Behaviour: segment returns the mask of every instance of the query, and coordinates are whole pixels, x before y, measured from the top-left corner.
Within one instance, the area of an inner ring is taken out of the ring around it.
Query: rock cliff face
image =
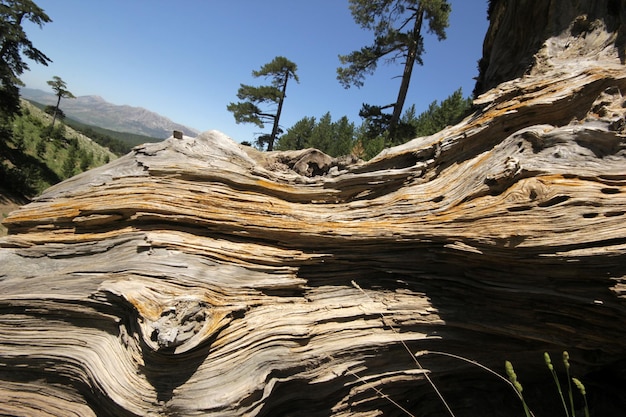
[[[601,58],[614,62],[616,53],[622,65],[626,57],[626,28],[624,24],[626,12],[622,0],[521,0],[513,2],[505,0],[490,0],[488,15],[491,23],[485,38],[482,58],[479,63],[480,73],[474,93],[480,94],[504,82],[532,74],[536,75],[546,69],[546,58],[552,58],[549,67],[564,62],[576,63],[577,59],[597,60]]]
[[[385,151],[368,163],[332,159],[314,150],[263,154],[238,145],[217,131],[141,146],[123,158],[59,184],[3,221],[11,234],[0,241],[0,414],[18,415],[179,416],[196,415],[227,416],[523,415],[518,398],[506,383],[474,365],[449,355],[460,355],[503,373],[505,359],[514,363],[528,403],[538,417],[557,415],[560,404],[542,357],[546,350],[555,358],[568,349],[573,373],[586,384],[592,415],[622,415],[625,407],[626,343],[626,124],[624,117],[626,79],[621,38],[625,12],[621,1],[561,1],[546,2],[534,1],[493,1],[476,112],[454,127]],[[446,400],[449,412],[430,382]]]

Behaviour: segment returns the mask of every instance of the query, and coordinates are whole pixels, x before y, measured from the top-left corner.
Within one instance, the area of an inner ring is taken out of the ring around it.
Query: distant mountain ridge
[[[164,139],[171,136],[173,130],[178,130],[189,136],[197,136],[198,130],[174,122],[168,118],[141,107],[135,107],[127,105],[116,105],[108,102],[99,96],[90,95],[88,96],[80,96],[75,99],[64,99],[61,103],[61,108],[66,115],[83,123],[121,132],[127,132]],[[57,99],[55,95],[38,89],[24,88],[20,90],[22,97],[45,105],[55,105]]]

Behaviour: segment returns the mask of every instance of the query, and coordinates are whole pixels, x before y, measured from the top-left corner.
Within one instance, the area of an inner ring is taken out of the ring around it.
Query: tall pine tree
[[[262,140],[267,142],[267,150],[271,151],[277,136],[280,131],[279,122],[286,94],[287,82],[292,78],[299,82],[297,74],[297,65],[286,58],[278,55],[270,63],[266,64],[259,70],[252,73],[253,77],[265,77],[271,79],[271,85],[258,87],[241,84],[236,97],[243,101],[227,105],[227,110],[232,112],[237,123],[253,123],[262,129],[267,122],[272,122],[272,133],[261,136]],[[260,108],[264,105],[276,108],[265,109]]]
[[[440,41],[445,39],[451,7],[446,0],[349,0],[351,13],[356,23],[365,29],[373,31],[375,38],[373,44],[339,57],[342,66],[337,69],[337,79],[346,88],[353,86],[361,87],[364,83],[365,76],[374,72],[380,59],[384,58],[390,62],[402,61],[404,65],[402,79],[396,101],[388,106],[364,106],[363,112],[367,112],[368,108],[378,114],[384,108],[393,107],[393,111],[389,119],[388,129],[392,142],[394,141],[415,63],[424,64],[421,57],[424,51],[422,29],[424,18],[428,21],[428,31],[436,35]]]
[[[53,118],[51,126],[54,127],[54,125],[60,110],[59,108],[60,102],[62,98],[75,98],[75,96],[68,90],[65,82],[58,76],[54,76],[52,80],[47,81],[47,84],[51,86],[52,89],[57,97],[57,102],[55,108],[54,106]]]

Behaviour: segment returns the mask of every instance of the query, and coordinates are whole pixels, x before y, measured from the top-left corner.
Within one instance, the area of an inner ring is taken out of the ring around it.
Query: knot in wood
[[[501,170],[491,174],[486,177],[484,182],[494,191],[500,192],[508,187],[514,182],[516,177],[521,171],[520,163],[518,159],[510,156],[506,158],[506,159]]]
[[[168,349],[174,348],[184,343],[200,331],[207,318],[208,312],[208,307],[206,303],[198,300],[179,300],[174,304],[164,308],[160,318],[151,325],[153,329],[151,339],[157,343],[159,348]]]

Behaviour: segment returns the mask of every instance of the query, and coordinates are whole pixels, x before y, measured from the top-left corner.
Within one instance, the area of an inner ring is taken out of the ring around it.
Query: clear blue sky
[[[364,87],[345,89],[335,80],[339,54],[345,54],[372,43],[373,35],[355,24],[350,14],[347,0],[176,0],[35,0],[54,21],[43,26],[25,25],[29,39],[53,61],[48,67],[32,63],[22,79],[28,87],[50,91],[45,82],[57,74],[65,81],[69,90],[76,95],[98,95],[112,103],[143,107],[200,131],[218,129],[238,141],[250,140],[262,130],[251,124],[236,124],[231,113],[226,110],[227,103],[237,101],[236,94],[240,83],[260,85],[269,83],[265,79],[252,77],[250,73],[280,54],[297,64],[300,84],[290,83],[280,126],[286,129],[305,116],[318,118],[329,110],[334,121],[345,115],[358,126],[361,122],[358,113],[362,103],[385,105],[395,101],[402,69],[399,65],[380,65],[374,76],[368,77]],[[452,11],[446,40],[439,42],[434,36],[427,36],[425,42],[424,66],[415,66],[406,105],[415,104],[418,113],[426,109],[431,102],[444,99],[461,86],[465,96],[471,95],[488,23],[486,16],[487,0],[451,0]]]

